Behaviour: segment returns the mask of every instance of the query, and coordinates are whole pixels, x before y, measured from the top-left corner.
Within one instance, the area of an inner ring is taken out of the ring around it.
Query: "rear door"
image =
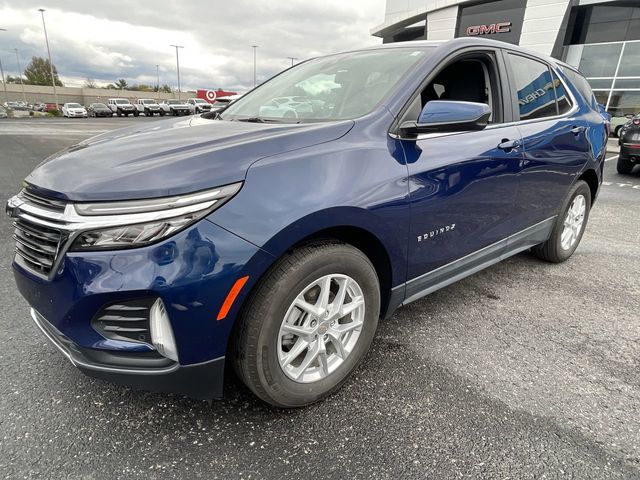
[[[523,159],[518,190],[514,205],[516,210],[514,222],[520,230],[556,216],[571,184],[589,159],[591,151],[587,136],[588,122],[581,114],[576,101],[557,74],[550,66],[536,58],[508,51],[505,56],[508,66],[514,109],[514,117],[523,140]]]

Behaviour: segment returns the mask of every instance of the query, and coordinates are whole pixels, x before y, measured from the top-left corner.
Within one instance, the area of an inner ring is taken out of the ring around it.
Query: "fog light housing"
[[[178,362],[178,353],[169,317],[162,300],[158,298],[151,307],[150,312],[150,330],[152,343],[159,353],[165,357]]]

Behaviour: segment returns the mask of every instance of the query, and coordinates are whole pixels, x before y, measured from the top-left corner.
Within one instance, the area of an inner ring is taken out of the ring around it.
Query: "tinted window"
[[[509,54],[513,77],[512,82],[517,93],[517,99],[519,104],[520,120],[527,120],[548,117],[557,115],[556,105],[556,101],[551,73],[546,65],[542,63],[519,55]]]
[[[595,97],[590,84],[583,76],[578,73],[572,70],[564,68],[562,72],[566,75],[573,85],[579,92],[587,103],[590,105],[592,109],[597,110],[597,106]],[[609,88],[611,84],[611,80],[610,79],[608,84]]]
[[[567,113],[571,110],[572,104],[569,95],[561,81],[559,79],[555,72],[552,72],[556,94],[556,98],[558,106],[558,114],[562,115]]]

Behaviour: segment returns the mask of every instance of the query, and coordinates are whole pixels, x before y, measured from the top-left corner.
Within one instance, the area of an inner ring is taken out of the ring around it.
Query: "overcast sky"
[[[253,82],[253,55],[251,45],[258,45],[258,83],[290,65],[289,56],[304,59],[328,53],[381,43],[381,39],[370,36],[369,29],[383,21],[385,0],[235,0],[231,1],[191,0],[178,1],[172,0],[139,1],[129,0],[58,0],[54,2],[24,0],[0,1],[0,28],[6,28],[6,32],[0,31],[0,57],[6,74],[17,75],[17,68],[14,48],[18,48],[22,70],[33,56],[47,56],[39,8],[44,8],[52,58],[65,85],[80,86],[88,76],[100,84],[113,82],[122,77],[130,83],[156,84],[156,64],[160,64],[160,83],[176,86],[175,50],[168,44],[184,45],[180,52],[181,89],[210,88],[224,88],[241,91],[249,89]]]

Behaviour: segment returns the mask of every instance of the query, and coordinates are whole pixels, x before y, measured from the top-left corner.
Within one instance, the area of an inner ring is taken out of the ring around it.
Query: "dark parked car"
[[[89,117],[112,117],[113,113],[111,109],[106,105],[102,103],[92,103],[88,106],[87,111]]]
[[[620,148],[620,152],[617,163],[617,171],[621,174],[628,174],[632,172],[635,165],[640,164],[640,114],[634,117],[624,126],[620,132],[620,137],[619,142]]]
[[[295,407],[313,403],[336,391],[362,361],[374,337],[379,318],[390,317],[395,309],[528,248],[550,263],[568,260],[579,244],[599,190],[606,147],[605,125],[587,81],[571,67],[505,43],[467,38],[440,44],[425,42],[397,43],[309,60],[288,69],[235,102],[214,119],[195,117],[154,122],[96,136],[47,159],[26,178],[23,191],[8,201],[7,211],[15,220],[16,254],[13,267],[18,288],[31,306],[31,316],[43,333],[71,362],[87,374],[142,388],[178,392],[202,399],[222,396],[225,363],[230,362],[246,385],[263,400],[279,407]],[[304,94],[314,106],[292,118],[260,116],[272,99]]]

